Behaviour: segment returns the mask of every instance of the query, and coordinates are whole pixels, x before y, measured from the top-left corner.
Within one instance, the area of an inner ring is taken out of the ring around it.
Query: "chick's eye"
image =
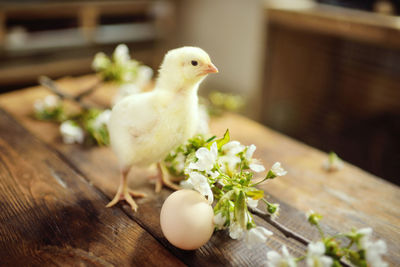
[[[193,66],[197,66],[198,64],[199,63],[195,60],[192,60],[191,63]]]

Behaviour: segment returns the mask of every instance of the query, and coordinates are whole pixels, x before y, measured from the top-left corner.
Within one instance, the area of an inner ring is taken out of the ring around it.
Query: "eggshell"
[[[165,201],[161,209],[160,220],[161,228],[164,235],[169,242],[180,249],[189,250],[193,250],[198,248],[205,244],[211,237],[214,229],[213,218],[214,215],[212,207],[208,203],[204,196],[197,192],[192,190],[183,189],[172,193]]]

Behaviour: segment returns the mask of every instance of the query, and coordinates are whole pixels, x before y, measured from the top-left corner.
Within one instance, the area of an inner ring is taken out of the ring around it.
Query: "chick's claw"
[[[173,190],[180,190],[181,188],[170,180],[170,176],[168,171],[163,163],[158,163],[157,166],[159,174],[158,177],[157,182],[156,180],[155,192],[158,193],[161,191],[163,185]]]
[[[123,192],[117,192],[117,193],[111,201],[106,205],[107,208],[111,207],[118,203],[119,201],[123,200],[127,201],[134,211],[137,211],[137,207],[138,207],[136,203],[133,199],[132,196],[135,197],[146,197],[146,194],[141,192],[134,191],[130,189],[125,189],[127,190],[123,190]]]
[[[108,208],[113,206],[121,200],[126,200],[130,206],[131,206],[134,211],[137,211],[137,207],[138,207],[136,203],[131,196],[136,197],[145,197],[146,195],[145,193],[139,192],[133,190],[128,188],[127,183],[127,175],[129,171],[130,170],[127,171],[123,171],[122,174],[121,181],[116,194],[114,197],[106,206]]]

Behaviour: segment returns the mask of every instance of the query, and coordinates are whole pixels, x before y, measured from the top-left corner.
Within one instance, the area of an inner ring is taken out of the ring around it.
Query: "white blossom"
[[[134,81],[135,75],[134,70],[134,66],[130,66],[128,65],[133,65],[128,63],[124,70],[123,69],[121,78],[122,82],[126,83],[130,83],[130,82]]]
[[[252,145],[248,146],[246,152],[245,156],[246,156],[247,159],[251,159],[256,149],[256,147],[253,143]]]
[[[277,176],[283,176],[287,174],[287,170],[286,172],[281,166],[281,163],[279,162],[275,162],[277,163],[274,163],[271,169],[272,172]]]
[[[324,255],[325,253],[325,246],[321,241],[317,241],[319,242],[309,244],[308,247],[306,258],[306,263],[308,267],[331,267],[331,266],[333,262],[332,258],[329,257]]]
[[[282,266],[291,267],[296,267],[297,265],[294,257],[291,256],[288,251],[285,245],[283,245],[281,249],[282,250],[282,254],[277,253],[279,252],[273,251],[269,251],[267,254],[267,259],[268,259],[267,263],[268,267],[284,267]]]
[[[221,169],[226,172],[226,167],[231,171],[235,170],[237,166],[241,161],[240,156],[239,158],[238,153],[242,152],[245,148],[245,146],[241,145],[240,142],[236,141],[231,141],[221,147],[221,149],[223,153],[222,157],[221,155],[218,160],[221,165]]]
[[[107,126],[109,120],[111,115],[111,110],[107,109],[108,110],[105,110],[96,117],[93,123],[93,127],[98,130],[99,129],[103,126]]]
[[[178,153],[176,157],[174,159],[172,163],[174,166],[176,171],[179,173],[183,172],[185,166],[185,162],[186,158],[183,153]]]
[[[248,246],[260,244],[266,242],[267,238],[268,237],[272,235],[273,235],[273,233],[265,228],[260,226],[255,226],[257,227],[252,228],[246,232],[245,239],[246,242]]]
[[[239,157],[235,155],[223,155],[218,158],[218,163],[220,164],[222,172],[233,171],[234,171],[239,163],[241,161]]]
[[[153,76],[153,69],[145,65],[142,65],[138,67],[137,71],[137,75],[135,81],[135,85],[141,89],[148,84],[151,80]]]
[[[196,157],[199,160],[196,162],[191,162],[188,167],[191,170],[207,171],[211,171],[213,168],[216,162],[216,160],[218,156],[218,150],[216,142],[214,142],[210,148],[210,150],[204,147],[199,148],[195,153]]]
[[[222,146],[221,150],[225,153],[231,155],[236,155],[241,152],[244,151],[245,147],[237,141],[231,141]]]
[[[247,206],[249,206],[249,207],[254,209],[257,208],[258,204],[258,201],[260,200],[254,200],[253,198],[249,198],[248,196],[247,201]]]
[[[45,110],[51,110],[58,107],[60,104],[60,98],[57,96],[53,95],[49,95],[42,99],[36,100],[34,104],[34,108],[36,112],[42,112]]]
[[[222,229],[223,228],[226,221],[226,217],[221,214],[223,213],[219,212],[218,214],[214,215],[214,219],[213,219],[215,227],[218,229]]]
[[[100,52],[96,54],[92,63],[92,68],[96,71],[98,71],[107,68],[107,67],[110,63],[110,61],[106,55],[102,52]]]
[[[265,167],[263,165],[255,163],[251,163],[249,166],[252,171],[257,172],[261,172],[265,171]]]
[[[83,143],[84,137],[84,131],[72,121],[69,120],[64,122],[60,125],[60,131],[63,138],[63,142],[67,144],[79,143],[79,144]]]
[[[367,266],[376,267],[385,267],[389,265],[383,261],[382,256],[383,255],[387,252],[387,248],[386,244],[383,240],[379,240],[375,242],[371,241],[370,238],[372,234],[372,229],[370,228],[363,228],[359,230],[356,232],[363,235],[360,240],[361,247],[365,250],[367,263],[370,264]]]
[[[229,227],[229,236],[233,239],[239,239],[243,237],[244,235],[244,230],[238,222],[233,222]]]
[[[249,146],[248,145],[245,155],[246,159],[248,160],[250,169],[254,171],[255,172],[261,172],[265,171],[265,167],[263,165],[259,164],[258,165],[258,160],[252,158],[255,151],[256,150],[256,146],[253,144]]]
[[[275,212],[272,214],[271,213],[271,218],[274,219],[275,219],[279,216],[280,212],[280,204],[278,203],[274,203],[276,204],[273,204],[276,208]]]
[[[193,172],[189,173],[189,178],[186,180],[184,180],[180,183],[183,188],[189,189],[193,189],[197,191],[204,196],[206,196],[209,203],[211,204],[213,201],[213,194],[207,179],[205,176],[200,173],[196,172]]]
[[[130,61],[129,49],[128,48],[125,44],[119,44],[115,49],[113,53],[113,59],[118,63],[125,64]]]

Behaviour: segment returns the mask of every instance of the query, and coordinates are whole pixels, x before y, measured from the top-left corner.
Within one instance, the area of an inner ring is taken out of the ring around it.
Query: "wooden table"
[[[285,237],[261,218],[255,216],[256,222],[275,232],[266,244],[250,249],[241,241],[230,240],[226,232],[217,232],[206,245],[195,251],[183,251],[173,247],[163,236],[159,223],[159,215],[162,204],[171,191],[165,189],[159,194],[154,194],[154,186],[144,179],[131,179],[130,184],[148,193],[149,197],[138,200],[139,210],[134,214],[124,202],[111,209],[105,208],[106,203],[112,198],[117,188],[119,179],[118,166],[114,155],[108,147],[97,148],[62,144],[56,124],[37,121],[31,118],[33,101],[49,93],[40,87],[0,95],[0,266],[51,265],[128,266],[132,265],[149,266],[219,266],[223,265],[240,266],[259,266],[265,261],[267,251],[280,248],[284,243],[295,256],[303,255],[306,247],[296,241]],[[324,215],[324,227],[328,232],[346,231],[354,227],[374,227],[374,238],[382,238],[387,242],[389,252],[385,259],[393,266],[400,266],[400,189],[347,163],[340,172],[329,173],[322,170],[322,163],[326,158],[325,154],[273,131],[241,116],[231,114],[211,120],[212,133],[222,135],[226,128],[230,129],[233,138],[247,144],[254,143],[257,147],[256,155],[268,168],[276,161],[280,161],[288,171],[288,175],[265,184],[261,187],[271,196],[271,200],[281,203],[280,223],[312,240],[319,236],[308,224],[304,215],[310,208]],[[76,78],[66,78],[58,82],[61,86],[75,92],[93,83],[93,76]],[[91,97],[92,101],[107,103],[112,93],[111,88],[102,88]],[[151,171],[138,170],[131,173],[130,178],[151,176]]]

